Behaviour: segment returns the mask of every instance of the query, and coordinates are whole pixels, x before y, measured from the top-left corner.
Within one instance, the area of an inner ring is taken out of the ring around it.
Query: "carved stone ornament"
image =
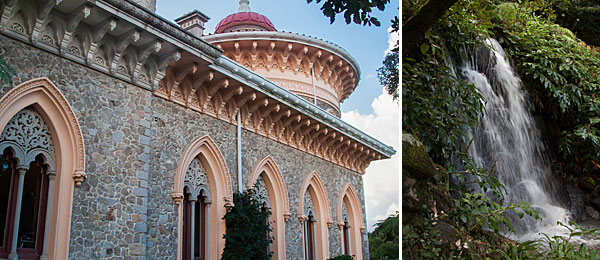
[[[314,212],[313,208],[314,208],[313,204],[312,199],[308,190],[306,190],[304,194],[304,214],[309,214],[307,213],[312,211]]]
[[[266,203],[267,207],[271,208],[270,204],[270,200],[268,194],[267,188],[263,178],[260,176],[256,181],[254,188],[255,192],[255,195],[258,201],[262,203]]]
[[[33,149],[40,148],[49,152],[50,154],[54,154],[54,148],[49,129],[40,115],[34,108],[28,107],[17,113],[7,124],[2,132],[0,142],[11,141],[17,143],[26,154]]]
[[[184,181],[184,185],[188,186],[188,187],[195,197],[198,195],[199,187],[208,187],[208,181],[206,173],[199,159],[195,157],[191,162],[185,175]]]

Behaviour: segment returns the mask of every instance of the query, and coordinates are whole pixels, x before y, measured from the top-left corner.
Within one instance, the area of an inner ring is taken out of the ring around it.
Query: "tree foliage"
[[[258,259],[262,260],[267,259],[271,259],[273,253],[266,250],[272,242],[271,237],[267,235],[272,231],[267,220],[271,214],[270,210],[263,210],[263,206],[260,202],[258,196],[253,189],[248,189],[241,194],[235,193],[233,197],[233,207],[229,207],[227,212],[223,218],[226,222],[225,247],[221,259]]]
[[[399,100],[399,90],[398,92],[399,84],[399,42],[396,42],[395,46],[386,56],[383,62],[383,66],[377,70],[380,83],[388,93],[395,100]],[[392,29],[389,33],[399,33],[399,22],[398,17],[394,17],[396,18],[390,22],[392,22]]]
[[[370,255],[371,259],[377,260],[382,259],[399,259],[398,247],[399,249],[399,215],[397,211],[396,214],[389,216],[385,220],[381,220],[375,224],[376,227],[374,231],[369,234],[369,243]]]
[[[596,46],[600,46],[600,27],[597,25],[600,24],[600,2],[593,0],[573,0],[567,3],[560,3],[555,5],[556,13],[556,18],[557,24],[559,24],[563,27],[571,30],[577,34],[577,37],[581,39],[588,44]]]
[[[538,111],[544,115],[546,120],[559,127],[556,144],[561,160],[571,172],[580,173],[586,173],[599,170],[598,159],[600,152],[600,78],[600,54],[582,42],[569,30],[561,27],[514,4],[502,4],[500,8],[501,19],[498,24],[502,35],[499,39],[514,62],[523,80]]]
[[[391,0],[325,0],[321,8],[324,15],[330,19],[330,23],[334,22],[337,15],[343,13],[346,24],[350,24],[352,22],[356,24],[370,25],[380,26],[379,19],[370,15],[375,8],[381,11],[385,11],[385,7]],[[323,0],[316,0],[315,2],[318,4]],[[307,3],[311,3],[314,0],[307,0]]]

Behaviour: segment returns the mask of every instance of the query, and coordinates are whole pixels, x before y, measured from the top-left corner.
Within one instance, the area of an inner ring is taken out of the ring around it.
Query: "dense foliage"
[[[489,34],[489,8],[484,1],[460,1],[440,22],[427,33],[426,42],[421,45],[419,54],[413,56],[403,57],[402,72],[402,93],[403,131],[413,134],[424,143],[429,153],[437,163],[447,166],[451,154],[457,151],[457,140],[462,136],[464,129],[474,126],[478,121],[479,115],[484,112],[484,104],[481,96],[473,84],[460,79],[456,74],[452,58],[459,55],[458,48],[477,45],[479,41],[476,36]],[[418,7],[419,1],[407,0],[413,4],[404,4],[405,7]]]
[[[546,20],[513,4],[504,4],[500,6],[501,19],[499,26],[502,36],[498,39],[506,48],[507,53],[514,59],[514,63],[538,110],[545,115],[547,121],[559,126],[560,132],[558,138],[558,151],[566,165],[573,172],[581,174],[593,171],[598,168],[598,158],[600,154],[600,100],[598,96],[600,89],[600,54],[575,37],[570,31]]]
[[[223,218],[225,220],[227,233],[224,235],[225,243],[225,247],[221,259],[271,259],[272,253],[268,249],[273,240],[268,234],[272,231],[267,220],[271,214],[270,210],[264,209],[254,189],[248,189],[241,194],[235,193],[233,197],[233,208],[228,205],[228,211]]]
[[[511,233],[511,223],[506,217],[507,211],[520,217],[527,215],[538,218],[538,214],[525,203],[519,204],[503,203],[502,194],[503,187],[497,180],[495,170],[477,168],[460,147],[468,146],[469,140],[465,138],[465,131],[477,124],[479,116],[484,113],[484,101],[476,88],[463,80],[454,67],[488,36],[498,39],[523,80],[523,87],[526,91],[535,111],[549,127],[545,132],[559,162],[572,174],[585,174],[600,171],[600,141],[600,56],[595,50],[581,41],[569,30],[552,22],[562,14],[554,9],[559,1],[542,0],[501,2],[480,0],[460,0],[428,30],[419,50],[402,57],[402,88],[403,132],[411,134],[421,141],[434,162],[449,169],[444,175],[441,169],[433,181],[413,176],[403,177],[403,187],[410,186],[409,193],[420,189],[419,199],[429,198],[415,214],[420,217],[410,221],[403,219],[403,258],[416,259],[598,259],[598,252],[573,241],[574,237],[592,234],[599,230],[583,230],[570,222],[571,237],[553,237],[522,243],[503,240],[499,233]],[[403,23],[414,16],[427,1],[421,0],[403,0]],[[447,190],[453,194],[451,210],[440,210],[439,197]],[[453,176],[456,182],[448,186],[447,175]],[[454,169],[457,161],[465,167],[460,170]]]
[[[600,2],[593,0],[572,0],[566,3],[561,3],[555,4],[556,16],[556,23],[561,25],[562,27],[567,28],[576,33],[577,37],[581,39],[588,44],[596,46],[600,46],[600,27],[597,25],[600,24]]]
[[[398,249],[399,245],[399,214],[397,213],[390,216],[384,220],[380,221],[375,224],[376,228],[369,235],[369,242],[370,258],[375,260],[384,259],[398,259],[399,257]]]

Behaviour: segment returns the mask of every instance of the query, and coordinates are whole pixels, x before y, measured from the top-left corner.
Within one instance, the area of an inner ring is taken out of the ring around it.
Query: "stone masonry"
[[[177,251],[177,206],[172,199],[174,173],[183,149],[195,138],[205,135],[212,137],[225,159],[234,190],[237,190],[236,126],[194,111],[155,96],[148,90],[133,85],[15,40],[0,35],[0,55],[17,73],[14,85],[39,77],[48,77],[60,90],[72,107],[80,124],[85,143],[87,180],[79,187],[74,190],[69,251],[69,259],[174,259]],[[332,257],[341,254],[340,232],[337,226],[336,212],[338,199],[342,185],[349,181],[357,190],[365,216],[362,175],[286,145],[248,131],[242,130],[243,181],[244,186],[253,167],[266,156],[271,155],[282,173],[288,192],[291,216],[286,223],[286,253],[288,259],[302,259],[303,244],[300,231],[301,225],[297,216],[300,188],[305,177],[314,170],[320,175],[326,188],[334,223],[329,229],[329,250]],[[365,234],[362,240],[364,259],[368,259],[368,242]],[[12,87],[3,83],[0,89],[0,97]]]

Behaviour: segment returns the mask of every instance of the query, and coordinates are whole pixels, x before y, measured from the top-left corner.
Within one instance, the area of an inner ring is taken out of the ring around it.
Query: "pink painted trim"
[[[315,213],[317,219],[316,228],[316,238],[315,242],[316,248],[315,247],[317,259],[328,259],[329,255],[328,228],[333,222],[331,218],[331,212],[330,205],[326,190],[320,177],[316,171],[312,171],[303,181],[299,194],[300,195],[299,200],[298,216],[301,221],[307,218],[303,210],[304,204],[304,194],[308,191],[313,201]]]
[[[289,205],[287,189],[281,173],[277,165],[270,155],[269,155],[255,165],[250,176],[247,184],[247,188],[251,188],[262,174],[267,190],[271,205],[271,209],[273,218],[272,225],[274,237],[273,248],[273,259],[286,259],[285,236],[285,223],[290,217]]]
[[[85,177],[85,155],[83,139],[78,121],[71,107],[58,88],[47,78],[43,77],[27,81],[17,86],[4,95],[0,100],[0,129],[4,128],[9,120],[18,112],[24,108],[31,105],[35,107],[49,127],[55,147],[57,173],[53,190],[52,208],[50,214],[48,241],[48,251],[49,259],[67,259],[68,255],[73,189],[73,182],[83,181]]]
[[[345,204],[349,215],[351,225],[350,228],[350,245],[352,253],[357,260],[362,260],[362,243],[361,234],[365,228],[361,205],[360,201],[354,188],[350,183],[346,183],[343,187],[338,198],[337,211],[337,216],[338,226],[343,227],[342,205]]]
[[[233,195],[229,172],[223,156],[216,144],[210,137],[205,135],[196,139],[183,151],[179,161],[177,169],[174,174],[174,188],[172,196],[174,201],[179,204],[178,211],[177,238],[178,236],[177,251],[177,259],[181,259],[183,235],[182,229],[183,225],[183,205],[178,201],[182,201],[185,174],[191,162],[194,158],[199,157],[205,169],[208,178],[211,195],[212,204],[209,205],[210,231],[208,239],[210,243],[209,255],[208,259],[219,259],[226,243],[223,237],[225,230],[225,223],[222,218],[225,214],[227,210],[225,206],[225,199],[232,201]]]

